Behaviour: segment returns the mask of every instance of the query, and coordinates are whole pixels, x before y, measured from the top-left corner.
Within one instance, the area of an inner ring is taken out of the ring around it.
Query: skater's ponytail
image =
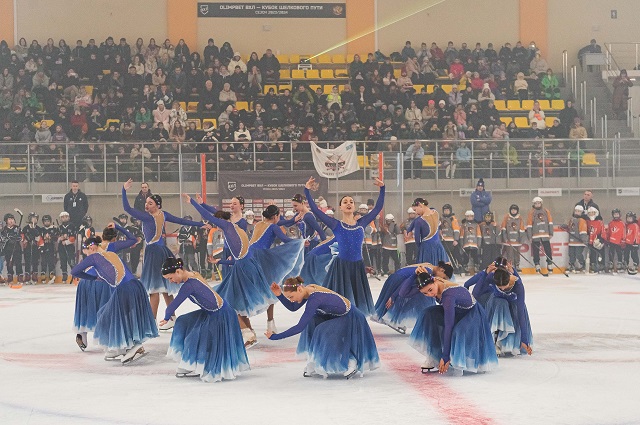
[[[169,257],[162,263],[162,276],[167,275],[175,273],[179,269],[183,269],[184,265],[183,260],[180,258]]]
[[[87,239],[83,242],[82,247],[84,249],[88,249],[90,246],[95,245],[99,246],[103,241],[101,237],[99,236],[95,236]]]
[[[278,207],[275,205],[270,205],[262,212],[262,216],[267,220],[280,215],[280,211]]]
[[[439,261],[438,263],[438,267],[442,269],[447,277],[450,279],[453,276],[454,270],[451,264],[446,263],[443,261]]]
[[[283,285],[282,286],[283,291],[286,292],[293,292],[297,291],[298,287],[301,287],[304,282],[303,278],[299,276],[295,277],[294,277],[286,279]]]

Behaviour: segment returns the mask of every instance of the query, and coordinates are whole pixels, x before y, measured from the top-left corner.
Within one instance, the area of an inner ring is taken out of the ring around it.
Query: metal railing
[[[606,42],[604,45],[604,50],[607,60],[607,70],[618,71],[621,69],[633,69],[640,64],[640,42]]]

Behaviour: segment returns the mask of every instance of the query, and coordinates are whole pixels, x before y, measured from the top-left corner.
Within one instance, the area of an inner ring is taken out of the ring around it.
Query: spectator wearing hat
[[[152,113],[154,121],[154,126],[156,126],[161,122],[165,130],[169,131],[170,127],[170,117],[171,111],[166,108],[164,101],[160,100],[157,103],[157,108]]]
[[[240,67],[242,73],[246,73],[247,71],[247,66],[241,58],[241,54],[238,52],[234,52],[234,55],[227,67],[227,68],[231,74],[234,73],[235,67],[238,66]]]
[[[470,200],[473,212],[474,212],[474,220],[478,223],[482,222],[483,218],[486,213],[490,211],[490,206],[492,199],[491,193],[485,191],[485,185],[484,181],[481,177],[477,182],[476,189],[470,196]]]

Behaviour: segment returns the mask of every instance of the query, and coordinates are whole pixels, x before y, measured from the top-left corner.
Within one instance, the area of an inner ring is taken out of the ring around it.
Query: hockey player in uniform
[[[30,212],[27,217],[28,222],[21,231],[23,236],[21,242],[23,251],[25,268],[24,273],[23,280],[25,284],[37,284],[40,259],[40,248],[42,244],[42,230],[38,223],[39,218],[38,214],[34,212]]]
[[[628,273],[634,275],[636,274],[639,261],[638,252],[638,245],[640,242],[640,226],[637,221],[636,214],[632,212],[628,212],[626,216],[625,237],[624,244],[625,242],[624,255]]]
[[[128,220],[128,214],[122,213],[117,217],[113,217],[114,221],[118,223],[122,228],[126,228]],[[120,251],[119,250],[118,255],[121,259],[123,263],[130,267],[129,258],[130,260],[129,249],[124,249]],[[126,241],[127,239],[126,235],[122,232],[118,231],[117,241]]]
[[[553,235],[553,224],[551,214],[548,209],[543,208],[543,200],[539,197],[535,197],[532,201],[533,206],[529,213],[527,223],[527,232],[528,236],[531,241],[531,250],[536,272],[540,273],[546,276],[553,273],[553,268],[551,262],[553,260],[550,240]],[[540,266],[540,248],[542,247],[547,258],[547,266],[548,274],[542,273]]]
[[[500,232],[494,218],[494,213],[489,211],[484,214],[483,220],[480,224],[480,229],[482,236],[481,259],[481,269],[486,269],[498,256],[500,251],[499,246],[499,236]]]
[[[245,218],[247,222],[247,229],[246,233],[250,240],[251,239],[255,225],[255,213],[251,210],[247,210],[245,213]]]
[[[53,284],[55,282],[56,262],[56,243],[58,236],[58,229],[53,224],[51,215],[43,215],[42,222],[42,243],[40,247],[41,253],[41,276],[44,284],[45,283]]]
[[[509,212],[504,217],[501,226],[501,234],[503,247],[502,251],[502,255],[510,261],[516,269],[517,273],[521,271],[520,264],[520,248],[524,242],[526,236],[524,219],[519,215],[519,205],[513,204],[509,207]]]
[[[389,260],[391,259],[394,263],[394,272],[400,269],[400,264],[398,254],[398,249],[397,236],[400,232],[399,227],[395,221],[395,217],[391,214],[386,214],[384,223],[381,227],[380,231],[382,250],[381,254],[382,260],[382,273],[388,275],[390,274],[389,269]]]
[[[82,245],[86,239],[90,238],[95,236],[95,230],[92,225],[92,217],[88,215],[83,217],[82,223],[78,230],[78,239],[75,243]],[[77,250],[77,256],[80,256],[81,250]],[[82,252],[82,258],[87,256]]]
[[[482,239],[482,237],[479,224],[474,220],[475,213],[471,210],[465,211],[465,218],[462,222],[460,238],[464,252],[463,265],[469,275],[474,276],[476,267],[479,265],[479,251]]]
[[[5,262],[7,266],[7,282],[10,286],[13,283],[14,271],[16,271],[18,283],[22,283],[24,279],[22,275],[23,271],[22,260],[22,233],[19,227],[16,223],[14,215],[10,213],[4,215],[4,219],[5,225],[1,232],[0,236],[3,246],[0,247],[5,258]]]
[[[604,257],[604,242],[606,239],[606,233],[604,224],[598,210],[594,207],[589,207],[587,210],[587,215],[589,219],[588,223],[589,251],[590,268],[589,273],[598,273],[603,271]]]
[[[212,264],[207,261],[207,255],[208,253],[207,248],[209,236],[210,229],[202,228],[196,228],[195,237],[195,249],[197,260],[199,264],[199,273],[206,279],[210,279],[212,276],[211,269],[212,271]]]
[[[405,246],[405,260],[407,265],[415,264],[416,260],[416,245],[414,236],[412,232],[405,231],[410,227],[412,222],[416,219],[416,212],[411,206],[407,211],[408,217],[400,226],[400,228],[403,233],[404,242]]]
[[[615,274],[624,269],[623,262],[623,248],[625,236],[625,224],[621,219],[621,211],[617,208],[612,211],[612,221],[610,221],[607,227],[607,238],[609,249],[609,259],[613,265],[612,268]]]
[[[584,208],[580,205],[576,205],[572,216],[569,220],[567,227],[567,231],[569,235],[568,247],[569,251],[569,257],[568,272],[583,272],[585,265],[585,249],[588,243],[587,227],[587,223],[584,217]]]
[[[144,236],[142,230],[141,225],[139,220],[132,216],[130,219],[130,224],[126,228],[126,230],[137,238],[138,242],[134,245],[128,249],[129,253],[129,260],[130,262],[129,267],[134,275],[138,276],[137,270],[139,265],[141,256],[141,252],[144,246]]]
[[[185,270],[190,271],[195,271],[199,270],[197,265],[195,256],[196,236],[196,226],[188,226],[182,225],[179,230],[177,239],[180,246],[180,251],[184,264]],[[192,217],[189,215],[185,215],[183,219],[192,221]]]
[[[70,217],[68,212],[62,211],[59,215],[58,240],[58,254],[60,261],[60,267],[62,274],[62,283],[68,283],[68,273],[75,264],[75,243],[77,232],[74,226],[70,221]]]
[[[459,274],[463,272],[461,268],[464,255],[461,255],[461,251],[459,243],[460,237],[460,225],[456,217],[450,204],[445,204],[442,208],[442,214],[440,217],[440,232],[442,240],[442,244],[450,258],[455,269],[455,274]]]

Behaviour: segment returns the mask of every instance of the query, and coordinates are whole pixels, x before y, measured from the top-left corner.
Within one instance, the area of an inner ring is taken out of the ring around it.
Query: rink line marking
[[[613,292],[613,294],[631,295],[640,295],[640,292],[628,291],[620,291],[618,292]]]
[[[102,417],[98,417],[76,414],[71,414],[53,410],[40,408],[36,408],[32,406],[27,406],[8,402],[0,401],[0,406],[5,406],[14,409],[28,412],[32,415],[34,413],[47,416],[64,418],[88,420],[89,421],[96,421],[117,424],[117,425],[128,424],[142,424],[142,422],[134,422],[124,421],[120,419],[110,419]]]
[[[414,359],[397,351],[389,350],[390,344],[386,335],[375,335],[376,342],[382,349],[380,356],[384,363],[396,372],[404,381],[408,383],[431,404],[435,406],[437,411],[445,417],[450,424],[465,425],[472,423],[487,425],[494,424],[494,420],[483,414],[480,408],[447,385],[443,379],[450,379],[436,374],[422,374],[419,366]]]

